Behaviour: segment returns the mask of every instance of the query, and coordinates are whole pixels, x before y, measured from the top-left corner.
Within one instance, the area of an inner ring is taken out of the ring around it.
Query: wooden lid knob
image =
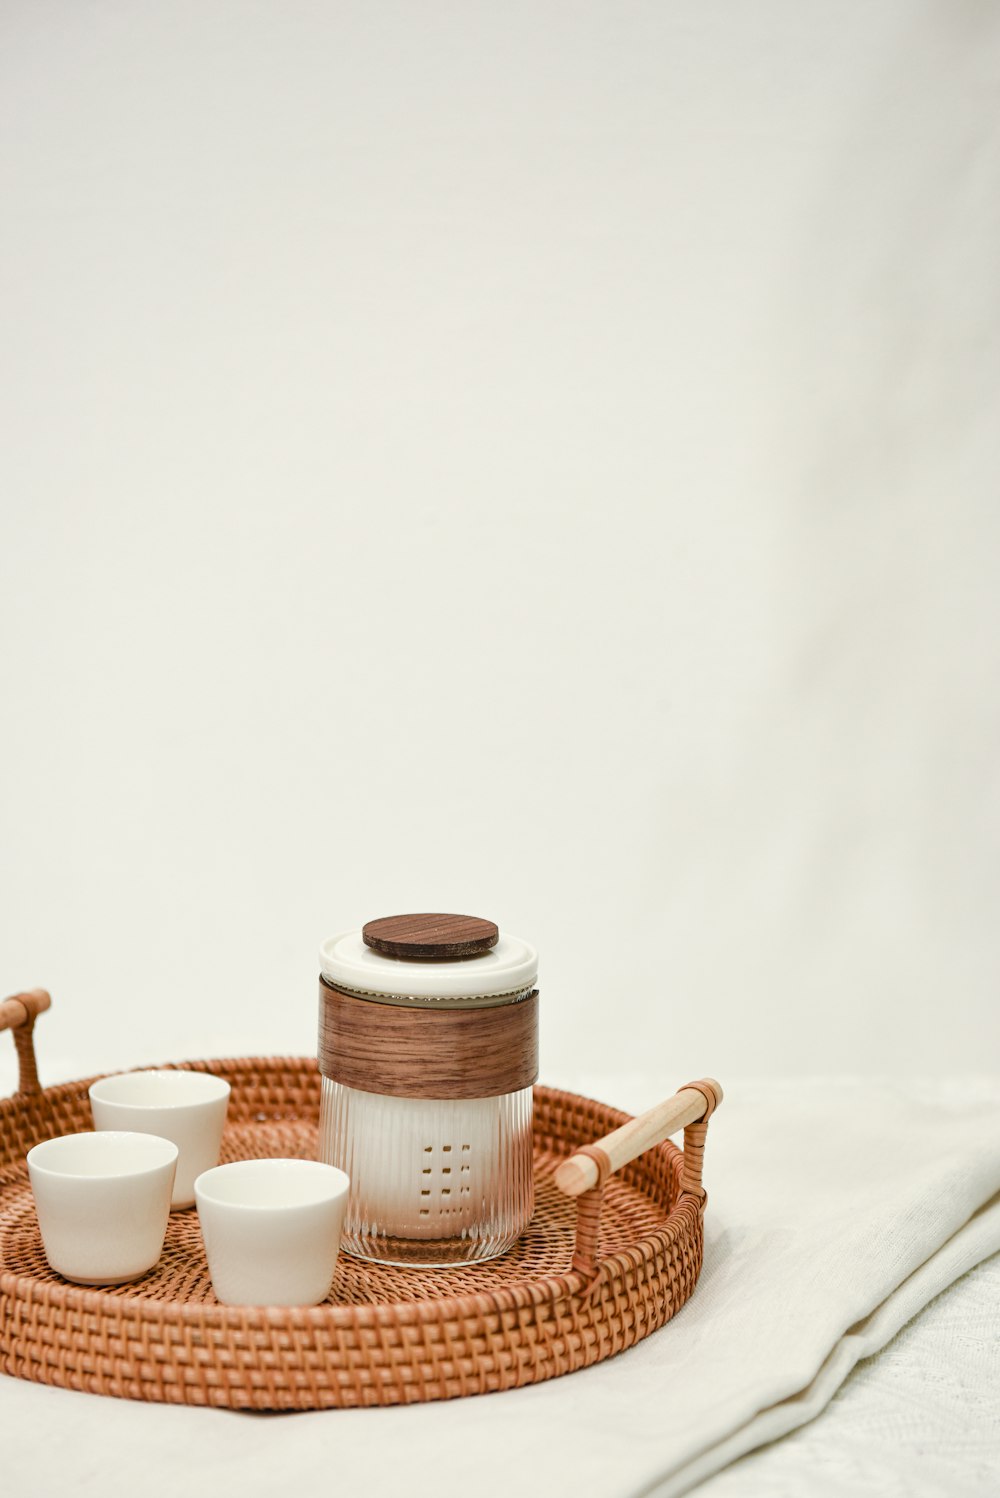
[[[436,960],[471,957],[487,952],[496,945],[499,939],[498,927],[491,921],[465,915],[422,913],[387,917],[366,923],[362,930],[363,941],[367,946],[384,955],[401,958]]]

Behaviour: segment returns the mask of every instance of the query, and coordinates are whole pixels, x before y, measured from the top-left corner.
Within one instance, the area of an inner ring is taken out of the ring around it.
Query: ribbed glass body
[[[322,1078],[319,1158],[344,1170],[350,1177],[351,1189],[342,1245],[349,1254],[385,1263],[439,1266],[472,1263],[496,1257],[510,1247],[528,1223],[533,1212],[532,1087],[489,1098],[466,1100],[403,1098],[362,1091]]]

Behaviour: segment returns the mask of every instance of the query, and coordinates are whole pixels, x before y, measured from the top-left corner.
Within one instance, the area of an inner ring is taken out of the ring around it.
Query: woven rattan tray
[[[223,1308],[213,1297],[196,1211],[172,1214],[161,1261],[145,1278],[127,1286],[93,1290],[70,1285],[48,1269],[23,1157],[38,1140],[92,1127],[88,1095],[91,1078],[41,1090],[31,1041],[35,1015],[49,1004],[48,995],[39,989],[0,1004],[0,1028],[13,1028],[21,1069],[19,1092],[0,1102],[0,1371],[40,1382],[120,1397],[241,1409],[284,1410],[400,1404],[508,1389],[568,1373],[618,1353],[662,1326],[691,1295],[702,1264],[704,1202],[701,1173],[707,1118],[722,1096],[715,1082],[696,1082],[638,1120],[586,1098],[540,1086],[535,1091],[536,1214],[517,1246],[499,1260],[469,1268],[423,1270],[380,1267],[341,1255],[329,1301],[315,1308]],[[181,1063],[226,1077],[232,1089],[222,1157],[315,1156],[320,1079],[314,1059],[253,1058]],[[664,1135],[685,1126],[683,1155]]]

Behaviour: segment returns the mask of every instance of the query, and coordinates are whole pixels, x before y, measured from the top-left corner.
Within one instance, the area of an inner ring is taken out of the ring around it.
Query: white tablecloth
[[[697,1488],[698,1498],[995,1498],[1000,1485],[1000,1257],[995,1254],[942,1293],[877,1354],[861,1362],[838,1389],[822,1414],[786,1437],[739,1460]]]
[[[664,1498],[707,1482],[703,1492],[731,1498],[744,1490],[822,1493],[932,1491],[931,1473],[949,1471],[949,1493],[987,1495],[990,1466],[997,1459],[994,1321],[985,1299],[994,1269],[984,1269],[955,1294],[962,1325],[950,1323],[949,1296],[933,1308],[925,1332],[918,1322],[889,1360],[892,1381],[883,1387],[878,1358],[838,1401],[833,1416],[822,1412],[858,1360],[877,1352],[921,1309],[1000,1246],[1000,1086],[995,1083],[877,1083],[847,1079],[732,1085],[710,1128],[705,1174],[710,1196],[705,1267],[696,1294],[672,1323],[625,1355],[567,1378],[501,1395],[400,1409],[263,1416],[127,1403],[0,1379],[4,1437],[4,1490],[15,1498],[68,1488],[109,1498],[136,1492],[202,1498],[223,1490],[246,1495],[343,1492],[500,1498],[516,1486],[554,1498],[585,1493],[591,1498]],[[638,1109],[666,1090],[642,1078],[599,1084],[576,1078],[578,1088]],[[817,1426],[713,1478],[722,1467],[816,1416]],[[920,1402],[900,1419],[899,1403],[915,1385]]]

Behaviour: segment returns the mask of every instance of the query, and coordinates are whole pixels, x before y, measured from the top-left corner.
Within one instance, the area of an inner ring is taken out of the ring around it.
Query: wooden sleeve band
[[[523,1000],[475,1010],[422,1008],[368,1001],[337,989],[320,978],[319,1065],[322,1075],[349,1087],[378,1094],[419,1098],[468,1099],[502,1095],[533,1085],[538,1075],[538,1023],[537,990]]]

